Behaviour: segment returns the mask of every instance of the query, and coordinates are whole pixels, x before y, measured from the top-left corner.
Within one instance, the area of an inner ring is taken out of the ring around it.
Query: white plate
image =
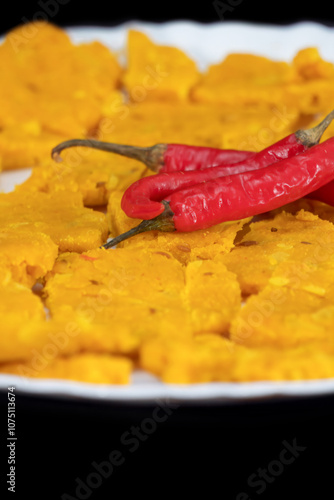
[[[324,59],[334,62],[334,29],[314,23],[306,22],[285,26],[269,26],[225,21],[206,25],[182,21],[176,21],[162,24],[156,24],[140,22],[130,22],[120,26],[111,28],[82,27],[68,28],[68,32],[75,43],[99,40],[113,50],[120,51],[125,45],[128,28],[135,28],[148,34],[155,42],[179,47],[187,53],[198,63],[198,67],[203,70],[210,64],[218,62],[230,52],[246,52],[269,57],[276,60],[290,61],[298,50],[307,47],[317,47]],[[187,402],[238,402],[257,399],[299,397],[330,394],[334,394],[334,379],[293,382],[220,383],[184,385],[165,385],[151,375],[141,372],[134,372],[130,386],[118,386],[87,384],[60,380],[37,380],[5,375],[0,376],[0,390],[4,390],[13,385],[17,391],[25,394],[76,399],[87,399],[124,402],[155,402],[160,399],[170,399]],[[27,169],[20,171],[0,174],[0,189],[7,192],[26,178],[31,172]]]

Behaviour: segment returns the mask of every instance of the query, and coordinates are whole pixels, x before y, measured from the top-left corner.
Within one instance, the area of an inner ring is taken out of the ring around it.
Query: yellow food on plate
[[[185,233],[172,232],[174,233],[167,233],[156,231],[152,231],[140,234],[119,244],[119,248],[134,248],[139,247],[138,252],[145,248],[155,249],[169,252],[184,265],[195,260],[204,260],[211,259],[218,254],[224,254],[229,252],[233,248],[236,235],[243,227],[250,218],[238,221],[226,222],[206,229]],[[109,198],[107,210],[107,218],[112,238],[119,235],[138,225],[140,220],[130,218],[121,210],[120,205],[122,193],[115,191]]]
[[[99,139],[105,141],[142,146],[151,146],[157,143],[176,143],[221,148],[244,149],[252,151],[258,151],[298,129],[302,126],[308,126],[314,117],[301,116],[299,109],[294,105],[288,107],[282,104],[272,109],[250,109],[243,107],[228,106],[216,102],[204,103],[197,103],[190,101],[184,101],[173,104],[167,101],[155,101],[145,100],[140,103],[124,103],[116,108],[112,108],[112,114],[109,118],[101,121],[96,133]]]
[[[327,342],[316,344],[303,345],[281,349],[271,346],[250,347],[230,341],[215,334],[210,333],[201,335],[189,340],[179,339],[172,341],[168,339],[148,339],[140,349],[140,367],[154,374],[165,383],[176,384],[198,384],[214,382],[232,382],[289,381],[330,378],[334,377],[334,354],[333,343]]]
[[[133,364],[128,358],[118,356],[112,356],[105,354],[100,354],[84,353],[82,354],[75,354],[69,357],[57,357],[48,362],[40,365],[40,369],[33,368],[29,362],[21,363],[5,363],[0,366],[0,373],[16,375],[23,377],[34,378],[48,379],[69,380],[93,384],[125,385],[130,383]]]
[[[45,321],[45,312],[44,307],[40,299],[31,290],[28,286],[14,281],[9,270],[5,268],[0,260],[1,277],[0,282],[0,312],[2,325],[0,339],[0,362],[23,359],[30,357],[32,349],[37,348],[45,343],[45,338],[44,333],[40,331],[40,327]]]
[[[240,309],[240,289],[235,276],[227,271],[224,265],[215,265],[210,261],[196,261],[185,268],[168,252],[147,248],[140,251],[131,248],[108,251],[103,249],[93,250],[83,254],[65,253],[60,256],[53,270],[48,276],[44,291],[47,307],[53,320],[63,322],[73,322],[80,326],[79,346],[81,350],[135,355],[144,339],[153,337],[188,338],[209,329],[223,334],[227,331],[232,318]],[[207,289],[204,298],[202,294],[203,286]]]
[[[325,114],[333,109],[334,95],[334,91],[333,87],[334,79],[334,64],[324,60],[316,47],[308,47],[299,51],[295,56],[292,63],[302,80],[296,84],[292,83],[289,90],[302,114]],[[324,138],[327,136],[328,132],[324,134]]]
[[[283,349],[291,347],[313,344],[313,348],[317,350],[321,343],[327,342],[332,346],[333,338],[331,332],[334,316],[333,296],[331,291],[327,291],[319,285],[313,285],[313,289],[319,292],[315,293],[311,290],[296,289],[285,286],[270,284],[258,294],[250,297],[240,313],[232,323],[230,333],[233,342],[253,347],[274,347],[278,349]]]
[[[277,266],[294,255],[302,262],[311,252],[315,255],[325,253],[327,259],[334,262],[334,227],[332,223],[321,219],[316,215],[300,209],[295,215],[283,211],[273,216],[246,225],[239,239],[230,253],[218,256],[217,259],[223,262],[229,270],[237,275],[244,296],[258,293],[266,286]]]
[[[44,193],[64,193],[70,198],[73,194],[75,198],[80,194],[86,207],[101,207],[107,205],[110,195],[117,189],[126,187],[144,175],[146,167],[137,161],[105,153],[80,147],[66,150],[62,154],[63,161],[57,163],[49,159],[33,169],[28,179],[16,188],[17,192]]]
[[[298,81],[298,73],[292,65],[284,61],[274,61],[263,56],[246,53],[233,53],[228,55],[220,62],[211,65],[203,75],[200,81],[192,90],[192,98],[197,102],[215,102],[226,105],[230,108],[271,109],[275,106],[294,106],[294,102],[286,90],[288,83]]]
[[[108,232],[108,228],[105,216],[103,213],[84,207],[82,197],[79,193],[68,196],[66,192],[44,193],[14,191],[9,193],[0,193],[0,227],[2,232],[9,230],[19,233],[21,229],[34,233],[48,235],[61,251],[76,251],[81,252],[99,246],[105,242]]]
[[[276,60],[250,53],[231,53],[201,71],[193,57],[175,45],[159,43],[144,31],[129,29],[122,49],[116,52],[97,40],[75,43],[66,31],[48,22],[25,23],[6,34],[0,46],[0,157],[2,170],[25,169],[25,179],[10,192],[0,192],[0,312],[2,328],[0,338],[0,376],[15,375],[28,384],[30,379],[57,379],[95,384],[130,385],[135,370],[144,370],[166,384],[183,384],[323,379],[334,377],[334,207],[307,197],[256,217],[221,223],[204,230],[183,233],[151,231],[135,236],[106,251],[102,244],[141,223],[126,216],[120,205],[125,189],[140,178],[156,175],[138,160],[82,146],[62,150],[59,163],[51,159],[51,150],[65,140],[80,138],[144,147],[160,144],[181,144],[257,152],[300,129],[313,127],[334,107],[334,63],[325,60],[316,46],[303,47],[289,60]],[[333,122],[324,133],[321,142],[334,135]]]
[[[53,133],[41,129],[40,124],[34,118],[20,124],[9,125],[2,129],[0,128],[0,156],[3,158],[2,163],[3,171],[24,169],[39,165],[50,157],[50,152],[55,145],[68,138],[67,136]]]
[[[127,44],[127,65],[122,78],[123,83],[129,95],[130,100],[137,102],[156,100],[181,101],[188,99],[190,90],[194,84],[198,81],[200,74],[195,62],[184,52],[176,47],[170,46],[159,45],[155,43],[144,33],[136,30],[129,30]]]
[[[0,267],[9,270],[14,281],[32,287],[37,281],[45,276],[47,272],[51,270],[58,255],[58,246],[51,238],[48,234],[28,229],[8,226],[7,228],[1,227],[0,232]]]
[[[70,138],[73,134],[82,137],[94,130],[103,116],[103,107],[109,102],[111,93],[118,91],[122,70],[117,58],[107,47],[97,41],[89,43],[74,44],[65,31],[48,22],[37,22],[22,25],[6,34],[4,41],[0,46],[0,105],[1,109],[0,126],[0,152],[11,152],[10,159],[5,156],[4,168],[19,168],[23,166],[33,166],[44,156],[40,154],[41,143],[53,134],[55,142],[57,136]],[[34,144],[36,162],[30,163],[34,158],[29,150],[34,136],[39,139]],[[11,149],[6,144],[10,139]],[[27,157],[23,154],[27,149]]]

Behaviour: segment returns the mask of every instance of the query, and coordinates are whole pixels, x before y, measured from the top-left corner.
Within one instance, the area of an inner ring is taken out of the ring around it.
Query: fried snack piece
[[[82,137],[97,127],[103,115],[103,108],[110,100],[110,94],[118,90],[122,69],[116,57],[109,49],[98,42],[74,45],[65,31],[47,22],[36,22],[20,26],[9,32],[0,48],[0,68],[2,77],[0,81],[0,103],[1,109],[0,126],[3,136],[0,142],[4,151],[9,151],[6,142],[10,139],[11,160],[7,161],[4,157],[4,168],[17,168],[23,166],[34,166],[30,162],[32,158],[31,143],[34,133],[40,142],[52,135],[56,144],[56,137],[70,138],[74,136]],[[41,158],[40,148],[36,148],[37,159]],[[21,157],[27,148],[27,157]]]
[[[157,143],[166,143],[175,142],[179,143],[220,147],[221,141],[221,127],[228,122],[229,116],[224,108],[213,104],[196,104],[186,101],[180,101],[173,103],[166,101],[151,101],[147,99],[139,103],[127,102],[112,108],[111,116],[100,122],[96,133],[100,140],[143,146],[151,146]],[[238,115],[241,121],[242,116]]]
[[[78,193],[68,196],[66,192],[49,193],[35,193],[15,191],[13,192],[0,194],[0,227],[2,232],[9,230],[13,232],[23,229],[31,233],[44,234],[48,235],[61,251],[75,251],[80,252],[100,246],[107,238],[108,229],[105,214],[83,207],[82,196]]]
[[[97,134],[101,140],[143,146],[150,146],[157,143],[177,143],[222,148],[245,149],[256,151],[260,150],[286,135],[294,132],[302,126],[306,127],[313,117],[305,121],[304,116],[302,123],[299,109],[294,104],[288,107],[283,104],[277,104],[274,109],[253,110],[240,107],[222,105],[216,102],[210,103],[176,102],[172,105],[168,102],[152,102],[146,100],[141,103],[124,104],[113,110],[113,116],[100,123]]]
[[[323,59],[320,54],[318,48],[314,47],[309,47],[299,50],[293,59],[293,64],[296,69],[298,73],[304,80],[323,79],[329,80],[330,79],[334,79],[334,64]]]
[[[232,357],[234,346],[229,340],[213,333],[209,333],[196,336],[190,339],[172,339],[165,338],[145,339],[140,349],[139,356],[139,367],[159,377],[163,382],[181,384],[200,383],[216,381],[229,377],[233,363],[233,357]]]
[[[80,349],[89,352],[104,352],[133,354],[144,337],[155,335],[191,335],[190,318],[179,296],[184,286],[184,275],[181,265],[167,253],[149,253],[148,249],[140,252],[126,249],[110,250],[99,249],[82,254],[65,253],[60,256],[45,286],[46,304],[54,321],[73,322],[78,325],[81,331],[80,338]]]
[[[11,273],[13,280],[24,285],[31,287],[35,284],[37,280],[43,277],[47,272],[51,270],[58,255],[58,247],[47,234],[23,228],[17,228],[9,227],[4,229],[0,229],[0,267],[8,269]]]
[[[166,383],[181,384],[186,384],[216,382],[238,382],[296,380],[332,378],[334,373],[334,342],[315,343],[282,350],[269,347],[250,348],[230,341],[217,335],[208,333],[188,340],[181,339],[174,341],[165,338],[161,339],[150,339],[141,346],[140,353],[140,359],[139,363],[142,368],[154,374]]]
[[[289,84],[289,92],[294,99],[302,114],[317,114],[321,113],[326,114],[332,110],[334,99],[334,91],[333,87],[334,81],[334,64],[323,59],[316,47],[309,47],[298,51],[293,60],[293,64],[299,76],[301,81]],[[324,133],[324,138],[329,136],[330,131],[326,131],[326,136]]]
[[[32,169],[32,173],[28,179],[15,189],[19,192],[43,192],[47,193],[60,192],[67,193],[69,197],[71,193],[78,193],[82,195],[84,205],[88,207],[97,207],[107,205],[110,194],[119,187],[124,188],[131,184],[144,175],[146,167],[137,161],[85,148],[73,148],[62,153],[63,161],[59,163],[50,160],[44,161],[38,166]]]
[[[184,233],[173,232],[167,233],[156,231],[152,231],[140,234],[119,244],[119,248],[138,248],[138,251],[145,247],[169,252],[184,265],[195,260],[202,260],[211,259],[218,254],[224,254],[229,252],[233,247],[235,238],[237,234],[250,219],[244,219],[239,221],[226,222],[206,229]],[[112,235],[114,237],[125,232],[139,224],[140,220],[127,217],[120,207],[122,193],[115,191],[110,195],[107,211],[108,224]]]
[[[18,125],[12,125],[0,130],[0,155],[2,159],[3,170],[12,170],[22,168],[31,168],[32,166],[41,164],[45,159],[50,157],[50,151],[55,145],[67,139],[69,137],[42,130],[37,120],[30,120]]]
[[[257,295],[249,297],[244,307],[232,323],[230,333],[232,341],[253,347],[273,347],[283,349],[291,347],[306,345],[311,343],[333,341],[332,330],[334,315],[334,304],[331,292],[326,293],[320,285],[312,285],[316,292],[284,286],[277,286],[273,284],[266,287]]]
[[[240,310],[241,306],[241,294],[239,285],[234,274],[227,271],[226,267],[220,263],[214,262],[211,260],[189,262],[185,269],[185,301],[190,311],[193,326],[195,333],[206,331],[221,333],[227,333],[231,320]],[[224,284],[222,287],[222,280]]]
[[[134,355],[145,339],[157,337],[188,338],[208,329],[224,333],[227,329],[232,317],[240,309],[240,291],[234,275],[228,272],[223,264],[213,267],[210,262],[196,262],[187,271],[170,253],[146,248],[138,252],[137,249],[93,250],[81,255],[66,253],[61,255],[47,281],[44,291],[46,295],[46,304],[53,319],[64,323],[73,322],[80,327],[79,348],[84,351],[105,352]],[[204,286],[205,279],[206,293],[204,297],[199,297],[199,288]]]
[[[267,110],[258,110],[258,113],[241,111],[238,113],[231,111],[229,120],[221,129],[221,147],[227,149],[235,149],[242,150],[259,151],[269,146],[300,129],[308,126],[309,120],[301,116],[300,111],[295,105],[286,105],[282,103],[276,105],[273,109]]]
[[[276,106],[282,107],[282,105],[295,107],[295,103],[286,91],[286,84],[298,80],[298,74],[295,68],[287,62],[275,61],[261,56],[244,53],[233,53],[226,56],[224,60],[209,67],[199,82],[192,90],[191,95],[192,99],[197,102],[214,102],[238,108],[249,109],[269,110]]]
[[[292,248],[289,255],[277,265],[263,290],[256,296],[250,297],[242,310],[231,325],[231,339],[253,346],[273,345],[279,347],[286,347],[305,344],[320,341],[334,341],[332,329],[334,310],[334,248],[331,235],[324,232],[319,240],[305,241],[303,250],[297,246]]]
[[[136,30],[130,29],[128,33],[127,46],[127,67],[123,75],[122,80],[131,100],[135,102],[146,100],[163,100],[174,101],[187,100],[192,87],[199,79],[200,73],[194,61],[181,50],[176,47],[157,45],[145,34]]]
[[[86,120],[87,109],[92,105],[103,103],[108,96],[109,92],[119,87],[122,69],[115,55],[106,47],[97,41],[89,43],[73,44],[67,33],[60,28],[46,22],[35,22],[28,25],[21,25],[9,32],[0,48],[2,63],[7,70],[3,83],[5,89],[10,92],[9,84],[17,83],[20,88],[31,90],[41,98],[57,100],[61,103],[74,103],[79,114],[76,118],[86,129],[91,127],[92,123]],[[44,127],[54,126],[51,122],[55,115],[47,117],[41,113],[38,118],[42,118]],[[58,110],[55,101],[53,101],[54,111]],[[29,29],[30,37],[26,36]]]
[[[301,210],[296,214],[287,213],[283,211],[271,218],[251,223],[230,253],[217,256],[216,260],[222,261],[230,271],[237,275],[243,295],[247,296],[261,291],[267,284],[278,264],[288,259],[291,254],[298,254],[298,258],[302,261],[309,251],[310,243],[313,252],[322,254],[325,247],[329,260],[334,254],[334,226],[329,222],[321,219],[312,213]]]
[[[0,339],[0,361],[3,362],[15,359],[26,358],[30,356],[32,348],[37,347],[44,342],[44,334],[40,332],[40,325],[45,321],[45,313],[43,305],[39,298],[26,286],[14,281],[9,270],[5,266],[4,268],[0,258],[1,273],[0,284],[0,312],[2,324]]]
[[[67,357],[57,357],[51,360],[40,370],[33,369],[28,362],[24,363],[10,363],[0,364],[0,373],[16,375],[23,377],[33,378],[54,379],[71,380],[96,384],[113,384],[120,385],[129,384],[133,365],[132,360],[119,356],[113,356],[105,354],[99,354],[83,353]],[[24,379],[21,379],[21,383],[24,383]]]

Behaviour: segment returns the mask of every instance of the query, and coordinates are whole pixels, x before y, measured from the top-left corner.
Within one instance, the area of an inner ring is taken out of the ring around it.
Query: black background
[[[304,499],[309,492],[316,499],[334,497],[332,484],[334,439],[333,429],[334,413],[334,398],[328,397],[294,400],[258,401],[234,405],[181,405],[133,454],[127,454],[125,463],[87,497],[93,499],[111,499],[135,495],[148,498],[188,498],[204,491],[205,498],[241,500],[240,492],[248,493],[250,499]],[[112,450],[119,448],[122,433],[151,416],[155,406],[108,404],[17,396],[17,492],[7,498],[58,500],[64,492],[75,498],[76,477],[84,481],[92,471],[92,462],[106,460]],[[268,2],[252,0],[230,1],[234,8],[226,12],[222,20],[212,2],[191,2],[161,1],[153,3],[136,1],[108,2],[100,0],[89,1],[71,0],[62,5],[54,0],[43,2],[7,2],[3,4],[0,19],[0,30],[2,34],[17,25],[40,16],[41,12],[48,13],[49,20],[60,26],[87,25],[99,25],[112,26],[128,20],[139,20],[160,22],[177,19],[188,19],[201,22],[245,21],[258,23],[285,24],[304,20],[317,21],[332,26],[334,18],[331,4],[323,2]],[[277,459],[283,448],[283,441],[294,442],[307,449],[260,493],[246,484],[249,476]],[[6,432],[6,409],[7,395],[0,395],[1,468],[0,499],[5,498],[7,465]]]
[[[0,32],[3,33],[21,23],[41,18],[41,13],[48,16],[49,20],[61,26],[78,25],[107,25],[111,26],[129,20],[139,20],[161,22],[176,19],[187,19],[200,22],[243,21],[260,23],[283,24],[306,20],[317,21],[329,25],[333,25],[334,19],[334,10],[331,2],[307,2],[283,0],[279,1],[253,0],[232,0],[220,1],[228,7],[223,14],[218,2],[202,0],[195,2],[171,0],[160,0],[155,2],[126,0],[87,0],[58,0],[11,1],[7,0],[1,7],[0,24]]]

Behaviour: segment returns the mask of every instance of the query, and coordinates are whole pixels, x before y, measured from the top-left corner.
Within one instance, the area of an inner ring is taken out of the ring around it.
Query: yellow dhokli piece
[[[84,148],[73,148],[62,152],[63,161],[57,163],[51,160],[46,161],[33,169],[30,177],[17,188],[18,192],[66,193],[68,197],[79,193],[82,197],[84,205],[88,207],[97,207],[107,205],[111,193],[118,188],[125,188],[143,176],[146,168],[137,161]]]
[[[264,381],[301,380],[334,377],[334,342],[328,342],[318,343],[288,348],[281,350],[274,347],[267,347],[250,348],[244,345],[237,344],[227,339],[214,334],[204,334],[188,340],[180,339],[174,342],[167,339],[149,339],[142,346],[140,350],[140,366],[160,378],[164,383],[181,384],[220,382],[241,382]]]
[[[40,342],[44,342],[44,334],[40,335],[39,326],[45,321],[45,313],[43,305],[39,298],[26,286],[20,283],[14,281],[10,272],[0,261],[1,276],[0,281],[0,307],[1,325],[2,323],[0,338],[0,362],[30,357],[32,349],[38,346]]]
[[[58,255],[58,245],[55,244],[49,235],[39,232],[23,228],[10,227],[0,228],[0,267],[8,269],[11,273],[13,280],[19,283],[32,287],[38,279],[43,278],[47,272],[51,270]]]
[[[196,260],[204,260],[211,259],[218,254],[224,254],[229,252],[233,247],[235,238],[237,234],[243,227],[249,219],[244,219],[239,221],[227,222],[213,226],[207,229],[184,233],[151,231],[137,235],[119,244],[119,248],[134,248],[138,247],[138,251],[147,248],[170,252],[174,257],[183,264]],[[122,194],[115,190],[110,197],[107,209],[107,218],[111,233],[111,238],[117,236],[138,225],[142,221],[130,218],[123,212],[120,205]]]
[[[294,105],[288,107],[283,104],[278,105],[273,109],[253,110],[242,107],[237,108],[233,105],[220,104],[216,102],[207,103],[179,102],[173,103],[161,101],[152,102],[146,99],[143,103],[125,103],[117,108],[113,108],[113,115],[101,122],[96,133],[101,140],[141,146],[151,146],[157,143],[174,143],[223,148],[244,149],[252,151],[257,151],[266,147],[284,136],[294,132],[302,126],[307,126],[312,119],[308,117],[301,117],[299,109]]]
[[[189,92],[193,85],[198,81],[200,74],[195,62],[181,50],[175,47],[158,45],[145,34],[141,32],[130,29],[128,33],[127,48],[127,67],[123,75],[122,80],[131,100],[135,102],[139,102],[153,100],[167,100],[172,101],[187,100],[189,96]]]
[[[228,55],[220,62],[211,65],[203,75],[198,84],[194,86],[191,95],[194,101],[201,102],[214,102],[231,106],[232,102],[236,108],[271,109],[275,106],[281,106],[285,105],[295,107],[294,102],[286,91],[286,84],[298,80],[298,73],[292,65],[284,61],[275,61],[262,56],[245,53],[233,53]]]
[[[323,79],[327,80],[334,79],[334,64],[330,62],[326,61],[322,58],[318,48],[314,47],[307,47],[307,48],[299,50],[293,59],[293,64],[296,69],[298,73],[304,80]]]
[[[227,331],[232,317],[238,312],[241,303],[239,287],[234,275],[226,270],[224,265],[215,266],[209,261],[191,263],[186,269],[168,252],[145,248],[138,253],[137,249],[95,250],[79,255],[71,253],[61,254],[45,286],[46,304],[54,321],[73,322],[80,327],[81,334],[76,340],[79,349],[86,351],[105,352],[133,355],[145,339],[158,337],[179,338],[188,338],[207,330],[223,333]],[[204,285],[206,289],[205,297],[200,293]]]
[[[292,83],[289,87],[289,92],[294,99],[301,113],[308,114],[317,114],[321,113],[325,115],[333,109],[334,105],[334,91],[333,87],[334,81],[334,64],[323,59],[316,47],[309,47],[299,51],[295,56],[292,63],[300,78],[299,83]],[[329,136],[329,131],[326,131],[323,137]]]
[[[24,166],[32,166],[31,145],[35,135],[40,142],[52,135],[62,137],[84,136],[97,127],[103,115],[103,109],[110,99],[110,94],[118,90],[122,69],[115,55],[106,47],[99,42],[80,44],[73,44],[65,31],[47,22],[36,22],[19,26],[8,33],[0,48],[0,106],[2,110],[0,120],[0,152],[11,153],[10,158],[4,157],[4,168],[18,168]],[[39,160],[42,152],[35,141],[35,154]],[[6,145],[9,139],[12,150]],[[27,149],[27,157],[22,156]]]
[[[232,321],[231,332],[231,338],[247,345],[260,347],[267,345],[282,348],[310,343],[325,342],[333,343],[334,339],[332,326],[334,318],[334,252],[332,224],[322,221],[324,226],[322,232],[314,230],[314,237],[309,241],[304,241],[304,248],[297,245],[290,249],[289,255],[278,263],[268,280],[268,284],[256,295],[249,298],[239,315]],[[309,214],[309,223],[317,217]]]
[[[53,147],[60,142],[67,139],[67,136],[52,133],[41,129],[40,125],[37,121],[32,119],[21,124],[8,126],[0,131],[0,155],[3,159],[3,170],[10,170],[30,168],[43,162],[50,157],[50,153]]]
[[[297,255],[301,262],[310,251],[322,254],[325,247],[327,258],[333,260],[334,256],[334,226],[330,223],[309,212],[301,210],[294,215],[284,211],[271,218],[252,223],[245,227],[243,236],[237,242],[231,252],[225,255],[218,256],[217,259],[223,262],[229,270],[237,275],[242,291],[245,296],[258,292],[265,287],[277,266],[292,255]]]
[[[0,373],[18,375],[21,377],[51,379],[59,379],[76,381],[95,384],[111,384],[122,385],[130,383],[133,364],[129,358],[112,356],[105,354],[82,353],[73,355],[70,357],[57,357],[47,362],[39,369],[32,368],[30,362],[20,363],[8,363],[0,364]],[[21,384],[24,384],[24,378],[21,378]]]
[[[266,287],[258,294],[250,297],[239,315],[232,323],[230,332],[232,340],[237,343],[241,343],[248,346],[261,348],[265,346],[282,349],[314,343],[314,349],[317,349],[317,342],[333,342],[332,326],[334,319],[334,305],[332,292],[325,293],[320,284],[312,287],[319,293],[315,293],[311,290],[296,289],[273,284]]]
[[[107,222],[104,214],[83,206],[82,196],[78,193],[68,196],[66,192],[48,193],[40,193],[15,191],[13,192],[0,194],[0,231],[4,232],[8,230],[18,232],[22,229],[31,233],[42,233],[49,236],[54,243],[58,246],[60,251],[75,251],[79,252],[98,247],[106,240],[108,232]]]
[[[323,60],[315,46],[298,51],[291,62],[276,61],[257,55],[237,53],[230,54],[221,62],[211,65],[200,81],[193,89],[191,95],[195,102],[215,102],[230,106],[253,109],[269,109],[274,110],[278,108],[296,109],[302,114],[325,113],[333,108],[334,100],[333,82],[334,78],[334,64]]]
[[[306,117],[301,117],[299,109],[293,105],[277,104],[273,109],[263,110],[259,110],[256,112],[229,112],[229,118],[221,129],[221,147],[227,149],[231,149],[255,151],[259,151],[271,145],[296,131],[300,128],[308,127],[310,120]]]

